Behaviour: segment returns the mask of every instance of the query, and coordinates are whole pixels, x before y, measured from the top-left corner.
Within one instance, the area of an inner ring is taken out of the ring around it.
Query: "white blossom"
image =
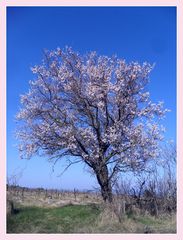
[[[146,91],[146,86],[149,81],[149,74],[153,67],[147,63],[141,65],[136,62],[126,63],[126,61],[116,57],[98,56],[96,52],[92,52],[84,56],[74,52],[71,48],[67,47],[64,51],[58,48],[54,51],[46,51],[46,58],[40,66],[37,65],[31,68],[37,79],[29,82],[30,88],[28,93],[21,96],[21,101],[22,107],[17,115],[17,119],[22,122],[17,132],[17,136],[20,140],[20,151],[27,157],[31,157],[31,155],[37,153],[52,156],[62,156],[64,150],[67,155],[79,156],[86,164],[98,164],[102,161],[107,164],[116,159],[116,163],[120,166],[128,169],[143,165],[149,160],[158,156],[158,144],[162,137],[163,128],[158,124],[159,118],[163,117],[167,111],[163,109],[163,102],[156,103],[152,103],[150,99],[150,93]]]

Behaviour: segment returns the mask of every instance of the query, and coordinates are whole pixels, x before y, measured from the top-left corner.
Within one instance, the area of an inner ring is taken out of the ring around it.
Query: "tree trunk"
[[[113,198],[112,197],[112,189],[111,184],[109,180],[109,178],[108,169],[106,165],[103,166],[96,170],[95,171],[98,182],[101,188],[101,192],[103,200],[106,202],[112,203]]]

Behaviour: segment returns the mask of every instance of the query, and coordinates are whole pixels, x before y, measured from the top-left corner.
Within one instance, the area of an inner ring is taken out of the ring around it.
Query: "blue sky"
[[[18,111],[20,107],[20,94],[26,93],[29,88],[28,81],[34,78],[30,70],[30,67],[41,62],[42,58],[43,49],[47,49],[51,50],[60,47],[70,46],[75,50],[84,53],[94,50],[101,54],[112,56],[115,53],[118,57],[126,59],[127,62],[134,61],[156,63],[155,67],[151,74],[151,81],[148,87],[150,92],[152,101],[157,102],[161,100],[165,101],[165,107],[171,110],[167,115],[163,123],[167,130],[164,138],[168,140],[171,139],[176,140],[176,7],[8,7],[7,10],[7,175],[12,177],[12,174],[23,175],[17,180],[20,185],[32,187],[43,187],[73,189],[73,188],[90,189],[97,185],[96,182],[82,165],[75,165],[61,177],[56,177],[62,170],[64,161],[59,163],[56,167],[54,172],[52,172],[52,166],[43,158],[35,157],[28,161],[19,159],[17,147],[16,146],[17,142],[13,134],[16,128],[15,119],[15,115]]]

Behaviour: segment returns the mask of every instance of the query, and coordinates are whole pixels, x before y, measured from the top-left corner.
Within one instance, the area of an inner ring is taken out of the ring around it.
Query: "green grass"
[[[131,214],[125,217],[121,223],[118,222],[115,217],[113,218],[110,212],[105,213],[99,206],[95,205],[69,205],[64,207],[56,208],[26,207],[21,206],[16,208],[16,213],[8,217],[7,218],[7,233],[145,233],[145,231],[148,233],[176,233],[176,216],[162,216],[158,218],[153,217],[149,215],[140,216]]]
[[[65,207],[57,208],[51,208],[29,207],[20,207],[17,213],[7,218],[7,232],[10,233],[72,233],[77,232],[84,227],[93,225],[97,216],[100,212],[96,206],[92,205],[82,206],[83,205],[75,206],[70,205]]]
[[[148,233],[176,233],[176,220],[175,215],[171,216],[162,216],[158,218],[156,218],[152,216],[148,215],[149,216],[130,216],[130,218],[132,218],[134,222],[141,224],[144,228],[144,232],[146,230],[150,232]]]

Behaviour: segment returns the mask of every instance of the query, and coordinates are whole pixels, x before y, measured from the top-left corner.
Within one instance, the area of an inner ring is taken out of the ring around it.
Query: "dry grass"
[[[93,233],[144,233],[148,234],[157,233],[176,233],[176,217],[174,216],[169,216],[168,218],[164,219],[154,219],[154,218],[150,216],[146,217],[143,216],[135,218],[135,217],[132,218],[124,217],[122,222],[119,222],[117,217],[106,212],[102,212],[99,216],[96,222],[94,227],[88,232]],[[87,233],[87,228],[86,231]]]
[[[39,191],[35,189],[36,190],[31,190],[29,189],[23,190],[23,188],[19,188],[17,189],[13,188],[9,188],[7,192],[7,199],[23,206],[27,206],[48,207],[59,207],[71,204],[72,205],[87,205],[92,203],[94,204],[98,204],[102,202],[102,201],[101,197],[94,193],[74,192],[65,191],[60,192],[51,190],[45,190]]]

